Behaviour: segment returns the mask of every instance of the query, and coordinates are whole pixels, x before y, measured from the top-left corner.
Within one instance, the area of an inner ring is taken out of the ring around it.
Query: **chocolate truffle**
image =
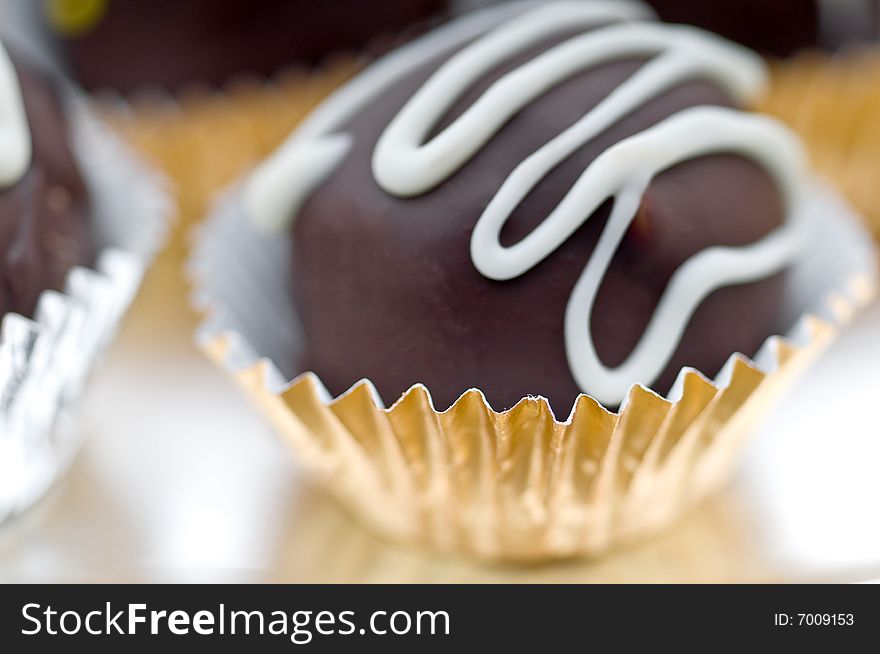
[[[0,44],[0,188],[0,317],[11,311],[32,317],[40,293],[47,289],[63,290],[66,275],[72,266],[90,264],[92,248],[87,192],[71,150],[62,100],[55,84],[43,74],[29,67]]]
[[[861,42],[876,41],[880,33],[880,0],[772,0],[720,0],[706,1],[684,0],[646,0],[664,21],[694,25],[711,31],[766,54],[784,57],[803,49],[820,46],[833,49],[837,49]]]
[[[647,0],[661,19],[668,22],[689,24],[711,31],[764,53],[779,56],[786,56],[804,48],[817,45],[819,40],[820,15],[819,0],[734,0],[695,1],[691,0]]]
[[[81,1],[55,0],[47,4],[47,23],[60,38],[77,79],[88,88],[109,88],[127,92],[151,85],[172,89],[191,81],[219,84],[238,72],[269,74],[288,64],[314,64],[337,52],[359,50],[377,36],[393,34],[444,9],[447,0],[320,0],[263,0],[259,2],[244,0],[97,0]]]
[[[316,372],[334,395],[368,377],[388,404],[415,383],[425,383],[440,411],[470,387],[481,389],[495,410],[510,407],[527,395],[545,396],[560,419],[567,416],[579,392],[590,393],[611,408],[623,401],[632,383],[642,383],[666,393],[684,365],[713,376],[735,351],[752,355],[777,328],[785,270],[797,246],[789,210],[800,151],[790,134],[776,122],[734,108],[763,84],[764,69],[758,56],[694,29],[639,21],[644,9],[634,3],[551,3],[532,11],[501,7],[464,19],[382,61],[327,103],[273,158],[256,171],[244,194],[247,209],[263,225],[292,224],[292,292],[305,335],[306,368]]]

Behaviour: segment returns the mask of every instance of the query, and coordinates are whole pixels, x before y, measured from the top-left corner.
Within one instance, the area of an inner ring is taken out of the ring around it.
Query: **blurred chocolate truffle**
[[[174,89],[189,82],[221,83],[240,72],[270,74],[289,64],[315,64],[333,53],[359,51],[375,38],[396,33],[443,10],[447,0],[263,0],[259,2],[235,0],[50,0],[46,8],[47,23],[60,39],[73,72],[82,85],[91,89],[114,89],[127,92],[146,87]]]
[[[245,194],[253,216],[265,224],[292,222],[292,292],[304,329],[308,367],[337,395],[362,378],[371,380],[387,403],[416,383],[425,383],[440,411],[470,387],[481,389],[495,409],[510,407],[527,395],[547,396],[558,417],[565,418],[579,392],[588,393],[616,407],[636,381],[666,393],[684,365],[713,376],[735,351],[752,355],[777,327],[789,241],[764,268],[736,257],[720,262],[717,245],[735,253],[772,235],[783,243],[787,213],[778,173],[786,164],[761,165],[789,149],[788,132],[774,122],[732,108],[763,84],[763,67],[758,56],[696,30],[647,22],[619,22],[644,16],[640,4],[551,3],[522,15],[510,8],[451,26],[379,63],[352,86],[374,89],[368,98],[346,89],[255,174]],[[474,25],[485,25],[489,15],[501,23],[472,42]],[[709,284],[691,265],[697,259],[714,267]],[[674,61],[689,62],[669,79],[660,70]]]
[[[821,46],[836,49],[863,42],[876,41],[880,33],[880,0],[715,0],[711,1],[689,0],[646,0],[655,10],[661,19],[667,22],[689,24],[711,31],[768,55],[785,57],[804,49]]]
[[[65,278],[72,266],[92,263],[92,245],[88,196],[71,149],[64,106],[58,89],[52,80],[30,67],[0,44],[0,151],[0,316],[12,311],[31,317],[41,292],[48,289],[63,290]]]
[[[690,24],[713,32],[766,54],[786,56],[804,48],[818,45],[820,13],[818,0],[713,0],[647,0],[662,20],[673,23]]]

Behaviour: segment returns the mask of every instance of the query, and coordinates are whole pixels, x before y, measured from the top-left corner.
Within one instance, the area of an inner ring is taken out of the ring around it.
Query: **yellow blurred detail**
[[[49,24],[56,32],[70,36],[75,36],[87,32],[100,22],[106,13],[109,0],[45,0],[45,6],[46,16]]]

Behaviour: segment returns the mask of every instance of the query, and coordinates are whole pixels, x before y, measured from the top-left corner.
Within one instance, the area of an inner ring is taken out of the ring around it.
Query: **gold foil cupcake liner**
[[[190,269],[196,281],[195,304],[208,314],[197,340],[211,359],[231,376],[291,444],[304,468],[364,523],[387,538],[493,560],[531,561],[597,554],[661,530],[728,481],[747,436],[779,397],[822,351],[851,316],[873,296],[876,271],[870,240],[845,204],[818,182],[810,205],[810,253],[789,273],[790,289],[783,308],[785,337],[772,336],[752,359],[735,353],[714,381],[686,368],[667,398],[641,386],[634,386],[619,413],[611,413],[585,394],[578,398],[567,421],[557,420],[545,399],[529,396],[507,411],[494,411],[478,389],[468,390],[446,411],[432,405],[430,390],[418,383],[387,409],[369,380],[361,381],[334,399],[312,372],[295,376],[282,363],[297,360],[298,341],[296,315],[287,291],[287,240],[261,234],[248,223],[236,191],[220,203],[200,234]]]
[[[880,186],[876,183],[880,175],[880,47],[833,55],[806,53],[788,61],[775,63],[772,70],[773,80],[768,95],[763,99],[761,110],[783,120],[799,133],[809,147],[816,169],[836,184],[868,219],[875,236],[880,239]]]
[[[0,318],[0,522],[23,510],[37,500],[65,469],[79,445],[81,433],[73,427],[70,413],[83,389],[87,378],[111,338],[137,290],[146,267],[160,246],[173,208],[166,180],[142,163],[77,98],[69,98],[68,109],[73,149],[89,189],[97,254],[94,268],[76,267],[69,272],[63,292],[45,291],[40,295],[33,320],[10,312]]]

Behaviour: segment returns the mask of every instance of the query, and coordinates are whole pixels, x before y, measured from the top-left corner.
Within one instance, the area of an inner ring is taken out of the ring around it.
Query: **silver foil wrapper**
[[[10,312],[0,321],[0,523],[37,501],[68,466],[79,445],[81,435],[75,427],[71,415],[87,379],[137,291],[147,265],[160,246],[174,207],[166,180],[137,157],[89,111],[84,100],[72,97],[68,104],[74,150],[91,195],[97,258],[93,269],[78,267],[69,272],[63,292],[47,291],[40,296],[33,320]]]

